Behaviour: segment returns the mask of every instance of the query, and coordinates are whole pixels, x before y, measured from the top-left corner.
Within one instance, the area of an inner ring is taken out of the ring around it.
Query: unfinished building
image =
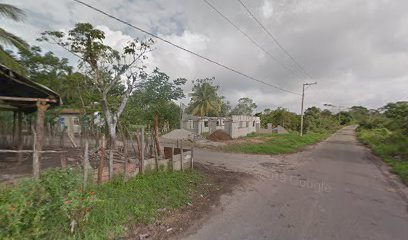
[[[260,118],[258,117],[239,115],[234,115],[230,117],[203,117],[184,114],[182,118],[181,124],[181,128],[192,132],[196,134],[203,134],[207,133],[210,134],[215,131],[219,129],[223,130],[229,134],[233,138],[237,138],[242,136],[246,136],[247,134],[256,132],[256,130],[260,125]]]

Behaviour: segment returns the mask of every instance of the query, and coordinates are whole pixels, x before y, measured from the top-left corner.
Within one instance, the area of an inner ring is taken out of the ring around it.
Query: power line
[[[311,79],[313,79],[313,78],[302,66],[279,42],[276,37],[274,37],[272,33],[262,24],[250,10],[241,0],[237,0],[245,9],[249,14],[257,23],[270,37],[283,52],[288,56],[303,73]]]
[[[274,88],[279,90],[297,95],[301,96],[301,94],[293,91],[287,90],[276,85],[271,84],[259,79],[253,77],[225,65],[209,58],[192,51],[174,43],[159,36],[149,32],[143,29],[123,20],[93,6],[79,0],[71,0],[73,1],[83,5],[108,17],[111,18],[128,26],[144,33],[150,36],[160,40],[172,46],[182,50],[191,54],[221,67],[249,79],[263,84]]]
[[[296,72],[291,69],[281,62],[274,56],[264,48],[258,43],[250,36],[240,28],[233,22],[221,12],[213,5],[208,1],[207,0],[203,0],[206,4],[216,12],[229,23],[237,30],[242,34],[251,42],[256,46],[262,51],[269,56],[283,68],[290,72],[291,73],[296,77],[299,77]]]

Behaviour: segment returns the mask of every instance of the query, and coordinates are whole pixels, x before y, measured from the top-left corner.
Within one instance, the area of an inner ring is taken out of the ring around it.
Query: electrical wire
[[[237,30],[242,34],[252,43],[262,51],[270,57],[283,68],[291,73],[296,77],[299,78],[299,74],[298,76],[297,73],[278,60],[277,58],[264,48],[250,36],[239,27],[220,11],[212,4],[209,1],[205,0],[201,0],[204,2],[217,13],[223,18]]]
[[[272,33],[259,21],[253,13],[241,0],[237,0],[244,8],[248,13],[257,23],[275,43],[295,64],[300,70],[301,72],[305,74],[308,78],[313,79],[313,78],[302,66],[289,52],[289,51],[284,48],[277,39],[278,38],[274,37]]]
[[[218,66],[233,72],[244,77],[249,79],[285,92],[301,96],[301,94],[290,90],[285,89],[276,85],[268,83],[264,81],[251,76],[234,69],[216,61],[202,55],[193,51],[176,44],[157,35],[147,31],[130,23],[112,15],[91,5],[79,0],[71,0],[89,8],[106,16],[124,24],[128,26],[146,34],[152,37],[160,40],[172,46],[189,53],[195,56],[205,60]]]

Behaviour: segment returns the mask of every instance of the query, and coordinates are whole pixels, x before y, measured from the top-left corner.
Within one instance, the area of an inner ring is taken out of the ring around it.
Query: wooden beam
[[[33,150],[0,150],[0,153],[32,153],[35,151]],[[61,151],[49,150],[45,150],[43,151],[36,151],[39,153],[66,153],[69,151]]]
[[[57,100],[53,99],[43,98],[36,98],[18,97],[14,97],[0,96],[0,100],[12,101],[16,101],[33,102],[46,102],[57,103]]]

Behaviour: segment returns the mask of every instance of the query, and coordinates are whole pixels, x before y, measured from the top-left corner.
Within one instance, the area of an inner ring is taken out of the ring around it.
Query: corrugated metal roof
[[[17,110],[25,112],[32,112],[36,111],[36,103],[35,99],[49,99],[48,103],[52,106],[58,106],[62,104],[62,101],[60,97],[57,93],[45,86],[30,80],[18,74],[5,66],[0,64],[0,97],[4,97],[0,101],[0,109],[7,110]]]

